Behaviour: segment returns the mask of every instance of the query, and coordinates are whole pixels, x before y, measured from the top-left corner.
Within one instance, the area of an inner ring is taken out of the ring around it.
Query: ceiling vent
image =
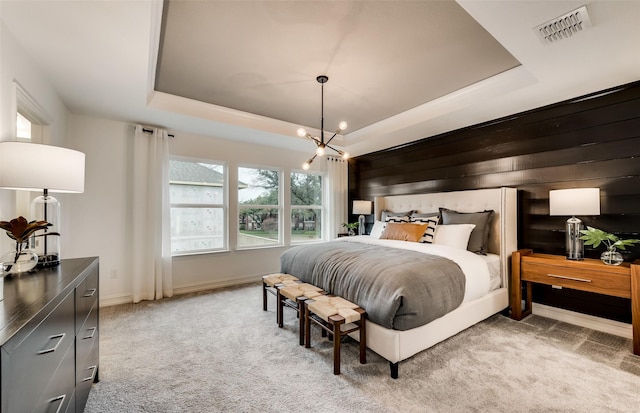
[[[592,25],[585,5],[564,15],[551,20],[534,28],[534,30],[543,43],[548,44],[556,42],[568,38]]]

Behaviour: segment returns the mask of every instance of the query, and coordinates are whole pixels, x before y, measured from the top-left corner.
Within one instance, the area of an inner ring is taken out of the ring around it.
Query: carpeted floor
[[[312,334],[313,349],[306,349],[297,345],[297,323],[293,311],[285,311],[285,328],[279,330],[275,324],[274,299],[271,295],[269,311],[263,313],[260,284],[244,286],[181,296],[155,302],[109,307],[100,309],[100,382],[93,386],[85,412],[274,412],[278,411],[331,412],[636,412],[640,403],[640,357],[632,356],[630,340],[535,316],[519,322],[497,315],[401,363],[399,380],[390,379],[388,362],[369,350],[367,365],[359,365],[357,344],[350,339],[343,346],[341,376],[332,375],[332,344],[322,340],[318,331]]]

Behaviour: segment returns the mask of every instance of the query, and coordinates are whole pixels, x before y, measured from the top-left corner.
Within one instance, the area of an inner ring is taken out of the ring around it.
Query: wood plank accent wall
[[[356,157],[349,162],[349,199],[372,199],[376,196],[424,193],[509,186],[518,188],[519,214],[518,248],[532,248],[538,252],[564,254],[564,228],[567,217],[549,216],[548,190],[583,187],[599,187],[601,191],[601,216],[581,217],[585,224],[615,233],[624,238],[640,238],[640,81],[489,122],[438,135],[397,147]],[[534,290],[534,301],[630,323],[630,300],[605,298],[597,295],[566,290],[554,290],[545,287]],[[625,256],[626,261],[640,258],[640,247],[633,247]],[[597,250],[585,249],[585,255],[598,259],[603,247]],[[368,216],[369,227],[374,217]]]

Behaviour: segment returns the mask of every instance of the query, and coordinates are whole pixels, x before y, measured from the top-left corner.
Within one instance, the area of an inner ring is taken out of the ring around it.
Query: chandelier
[[[297,131],[298,136],[309,138],[316,144],[316,152],[311,158],[302,165],[304,170],[308,170],[312,162],[319,156],[324,156],[326,148],[333,150],[345,159],[349,157],[348,153],[330,146],[329,143],[341,132],[347,128],[347,123],[344,121],[340,122],[337,129],[329,139],[325,143],[324,132],[324,84],[328,81],[328,77],[324,75],[319,75],[316,79],[321,85],[321,120],[320,137],[315,137],[310,134],[303,128],[299,128]]]

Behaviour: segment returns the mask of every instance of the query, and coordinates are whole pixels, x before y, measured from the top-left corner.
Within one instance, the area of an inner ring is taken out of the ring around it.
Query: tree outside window
[[[239,224],[238,248],[246,248],[282,245],[280,234],[280,171],[275,169],[239,167],[238,172],[239,187],[238,191],[239,209],[238,226]]]
[[[292,243],[298,243],[322,240],[322,235],[323,187],[322,188],[323,180],[321,175],[308,173],[291,173],[291,239]]]

